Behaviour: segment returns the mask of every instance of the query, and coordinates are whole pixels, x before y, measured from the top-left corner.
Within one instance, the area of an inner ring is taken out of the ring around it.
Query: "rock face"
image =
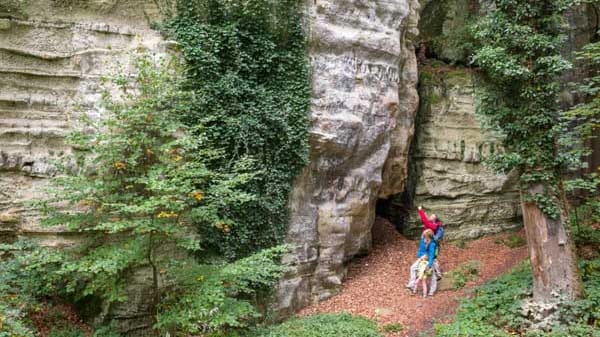
[[[159,34],[150,29],[148,19],[159,15],[159,8],[151,1],[71,1],[38,0],[34,1],[9,1],[0,5],[0,116],[0,216],[0,233],[5,232],[0,240],[7,240],[16,235],[42,236],[49,245],[66,244],[65,237],[55,236],[52,229],[40,228],[37,219],[25,205],[24,201],[40,197],[40,189],[48,176],[52,175],[52,161],[59,160],[71,150],[64,145],[63,139],[71,125],[71,114],[76,106],[91,117],[99,114],[97,103],[101,93],[100,81],[102,76],[118,70],[130,71],[134,51],[141,50],[159,52],[163,51]]]
[[[459,68],[439,69],[425,68],[421,70],[420,91],[421,102],[416,125],[416,133],[411,166],[411,178],[409,186],[413,206],[423,205],[428,212],[437,214],[446,223],[445,232],[447,239],[471,238],[520,226],[520,208],[516,177],[495,174],[486,167],[481,160],[502,150],[501,139],[488,130],[482,130],[481,123],[475,116],[474,87],[471,76],[468,72]],[[422,227],[417,215],[410,211],[408,225],[404,230],[411,234],[418,234]]]
[[[487,132],[482,132],[474,114],[473,86],[469,75],[461,70],[422,72],[420,89],[421,101],[415,145],[411,148],[418,102],[416,57],[413,45],[418,36],[419,0],[317,0],[309,2],[310,51],[313,73],[311,148],[311,163],[298,178],[290,198],[291,220],[287,240],[293,251],[284,258],[289,267],[278,288],[279,309],[284,314],[335,294],[345,275],[345,263],[355,255],[369,252],[377,199],[389,198],[390,210],[403,210],[410,205],[423,204],[431,212],[438,213],[448,225],[448,237],[466,238],[519,226],[518,198],[513,177],[497,176],[484,168],[481,159],[499,150],[499,139]],[[160,17],[162,0],[0,0],[0,225],[0,242],[11,241],[19,235],[38,238],[48,245],[59,247],[77,243],[75,236],[40,227],[35,213],[26,206],[26,201],[43,197],[41,188],[52,174],[52,161],[62,159],[70,150],[64,143],[64,137],[71,126],[70,113],[77,107],[89,116],[99,116],[100,77],[118,70],[131,71],[133,53],[138,50],[160,54],[165,52],[164,43],[158,33],[150,29],[150,22]],[[433,54],[454,63],[464,63],[466,54],[461,38],[469,11],[477,11],[476,0],[423,0],[423,42],[430,43]],[[132,272],[128,290],[131,300],[127,306],[104,308],[95,316],[114,319],[131,335],[143,335],[149,323],[146,307],[148,276],[143,269]],[[575,12],[569,19],[576,24],[570,36],[577,48],[597,21],[590,19],[584,23],[579,19],[591,12]],[[412,217],[406,230],[420,227]],[[404,221],[406,213],[401,213],[396,217]]]
[[[353,256],[367,252],[371,245],[371,227],[374,221],[376,201],[380,195],[388,195],[402,191],[407,174],[406,163],[418,98],[416,90],[417,74],[416,60],[412,43],[417,34],[418,0],[369,1],[357,0],[333,1],[320,0],[310,4],[311,35],[310,39],[313,73],[311,152],[310,164],[297,180],[290,201],[292,216],[287,240],[294,250],[284,260],[290,267],[280,284],[278,292],[280,312],[285,313],[330,296],[337,290],[345,274],[344,263]]]
[[[7,0],[0,3],[0,113],[0,242],[11,241],[18,236],[37,238],[46,245],[60,247],[77,243],[77,237],[53,228],[41,228],[36,214],[26,205],[26,201],[43,197],[41,188],[53,173],[52,162],[65,156],[70,150],[64,143],[64,138],[71,125],[71,114],[75,109],[93,117],[100,115],[98,104],[101,93],[101,76],[120,71],[131,71],[135,52],[140,51],[163,54],[165,50],[160,34],[150,29],[150,21],[160,17],[160,9],[154,1],[136,0],[131,1],[105,0],[43,0],[29,1]],[[131,305],[103,309],[103,315],[127,322],[129,331],[147,325],[148,315],[144,308],[144,293],[149,285],[146,274],[141,270],[133,273],[129,287]]]
[[[468,58],[470,54],[470,39],[468,31],[468,26],[479,14],[481,0],[421,0],[421,19],[419,23],[419,46],[427,50],[422,52],[431,57],[454,64],[469,64]]]

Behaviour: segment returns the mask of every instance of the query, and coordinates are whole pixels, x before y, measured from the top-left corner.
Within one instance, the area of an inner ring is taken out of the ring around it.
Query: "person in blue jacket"
[[[428,257],[428,263],[427,267],[430,274],[433,269],[433,266],[435,257],[436,247],[436,243],[434,239],[433,240],[434,234],[431,229],[426,229],[423,233],[419,244],[419,248],[417,254],[417,260],[412,265],[410,269],[410,279],[406,287],[412,290],[415,288],[415,284],[417,277],[418,268],[420,259],[425,255],[429,256]],[[437,277],[433,276],[434,277],[430,277],[429,296],[432,296],[435,292],[437,288]]]

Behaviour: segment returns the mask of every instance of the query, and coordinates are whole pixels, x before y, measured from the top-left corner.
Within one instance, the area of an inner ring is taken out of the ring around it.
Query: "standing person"
[[[424,227],[423,226],[423,230],[428,229],[432,230],[434,233],[434,235],[438,228],[438,223],[439,219],[438,218],[435,214],[430,214],[432,215],[428,216],[427,215],[423,209],[422,206],[418,206],[418,212]]]
[[[410,279],[406,287],[410,289],[414,289],[417,278],[418,269],[421,258],[427,255],[427,267],[426,271],[432,272],[431,271],[433,268],[434,257],[436,249],[436,245],[433,239],[433,232],[431,229],[427,228],[423,233],[420,240],[419,249],[417,253],[417,261],[411,266],[410,271]],[[430,285],[429,290],[429,295],[432,296],[437,288],[437,277],[431,277]]]
[[[440,242],[443,238],[444,232],[443,223],[436,214],[432,214],[428,217],[427,215],[421,206],[418,207],[418,212],[425,229],[426,228],[430,229],[435,233],[433,238],[436,244],[436,250],[434,260],[434,268],[435,276],[438,280],[442,278],[442,275],[437,258],[439,254],[440,248]]]
[[[413,294],[417,293],[419,286],[421,286],[423,290],[423,297],[426,297],[428,294],[427,285],[427,281],[428,277],[431,277],[431,271],[428,267],[428,260],[429,258],[427,254],[423,255],[418,261],[418,274],[416,282],[414,287],[412,290]]]

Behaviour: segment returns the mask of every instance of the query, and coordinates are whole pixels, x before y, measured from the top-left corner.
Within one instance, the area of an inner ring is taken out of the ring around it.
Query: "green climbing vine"
[[[210,145],[224,150],[225,156],[216,164],[226,168],[245,158],[252,160],[255,175],[246,186],[246,191],[258,197],[244,204],[226,205],[225,215],[236,221],[227,234],[217,228],[199,227],[204,245],[231,259],[249,254],[282,241],[288,222],[287,202],[294,179],[307,163],[309,118],[308,113],[310,90],[306,32],[303,28],[304,12],[302,0],[257,0],[239,1],[217,0],[179,0],[177,7],[177,15],[163,26],[164,33],[178,42],[186,64],[187,86],[194,94],[183,117],[184,122],[191,127],[201,125]]]
[[[572,160],[558,146],[561,118],[559,98],[561,87],[559,77],[572,66],[560,54],[565,37],[561,32],[562,14],[572,5],[572,1],[563,0],[541,1],[494,0],[487,13],[472,28],[473,35],[479,46],[474,53],[473,61],[481,70],[483,88],[478,96],[478,112],[485,117],[492,127],[504,135],[504,147],[506,152],[496,155],[491,166],[501,171],[518,170],[521,175],[521,190],[526,201],[534,201],[547,216],[557,219],[561,213],[559,203],[562,186],[562,174]],[[542,190],[530,194],[532,186],[543,186]]]
[[[289,220],[287,205],[294,179],[307,163],[310,89],[306,33],[303,29],[303,1],[250,0],[241,2],[225,0],[178,0],[176,14],[160,27],[164,34],[178,42],[180,56],[170,59],[142,55],[138,57],[135,77],[118,74],[103,83],[105,90],[99,103],[104,112],[103,119],[82,118],[80,128],[67,138],[74,149],[72,157],[58,166],[58,175],[47,190],[48,198],[37,203],[48,226],[62,226],[80,238],[75,248],[57,252],[21,242],[3,248],[12,260],[7,287],[0,287],[0,298],[31,289],[32,301],[49,297],[71,302],[101,303],[110,308],[129,301],[131,277],[141,275],[150,282],[143,286],[144,296],[131,304],[147,308],[153,320],[152,328],[163,335],[180,336],[199,335],[233,335],[259,322],[265,309],[259,310],[261,301],[266,301],[284,268],[276,262],[287,249],[280,246]],[[5,313],[21,306],[17,304],[0,306],[0,323],[9,322],[14,331],[27,331],[24,309],[6,322]]]

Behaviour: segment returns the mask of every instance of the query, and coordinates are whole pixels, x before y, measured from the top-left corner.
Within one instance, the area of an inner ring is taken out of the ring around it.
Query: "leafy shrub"
[[[31,337],[35,335],[28,318],[28,312],[37,310],[39,306],[37,298],[55,292],[55,286],[58,282],[58,278],[49,271],[56,270],[57,261],[60,261],[60,253],[42,249],[34,249],[35,245],[23,241],[10,245],[0,245],[0,256],[6,256],[0,263],[0,337]]]
[[[92,335],[92,337],[123,337],[116,331],[116,327],[115,327],[111,325],[107,325],[109,326],[105,326],[97,328]]]
[[[158,302],[159,270],[166,268],[160,256],[166,251],[199,251],[200,244],[192,224],[200,222],[226,233],[232,220],[225,217],[221,205],[243,203],[254,197],[238,188],[252,177],[248,161],[241,160],[229,168],[211,169],[210,164],[222,155],[222,151],[206,146],[204,137],[180,122],[181,106],[189,97],[189,93],[180,88],[176,61],[157,62],[147,57],[140,57],[137,66],[136,95],[129,94],[131,83],[119,75],[113,82],[123,96],[115,99],[115,93],[104,92],[103,103],[108,112],[106,118],[98,120],[82,119],[86,127],[69,135],[69,141],[77,149],[88,150],[75,155],[79,170],[62,167],[64,174],[53,179],[53,184],[48,190],[49,199],[39,202],[47,217],[43,220],[46,225],[62,225],[72,231],[88,234],[89,240],[71,254],[64,254],[61,267],[53,273],[67,280],[64,289],[78,298],[93,295],[110,302],[127,300],[124,293],[127,272],[133,268],[148,266],[152,269],[153,295]]]
[[[580,337],[599,336],[598,322],[600,322],[600,259],[590,261],[583,261],[579,264],[587,297],[581,300],[560,302],[556,324],[551,331],[526,331],[527,323],[521,312],[522,301],[531,296],[532,282],[530,266],[526,264],[520,265],[510,273],[477,288],[473,297],[462,301],[453,322],[449,324],[435,324],[436,337],[482,337],[486,336],[501,337],[508,337],[517,332],[524,333],[528,337],[550,337],[567,336]]]
[[[53,328],[48,335],[48,337],[86,337],[86,336],[85,332],[80,329],[76,328]]]
[[[223,156],[214,164],[218,167],[227,167],[243,158],[253,158],[255,176],[244,187],[244,192],[258,196],[245,203],[223,203],[229,217],[237,221],[228,234],[209,226],[198,226],[205,248],[211,248],[230,259],[248,255],[261,249],[282,242],[289,220],[287,202],[294,179],[307,162],[308,157],[309,101],[310,97],[309,66],[307,54],[307,41],[304,26],[304,2],[297,0],[253,0],[241,1],[219,0],[178,0],[178,14],[163,27],[166,34],[178,42],[186,63],[187,87],[194,92],[182,114],[187,125],[193,127],[201,125],[206,144],[223,150]]]
[[[255,307],[257,291],[270,289],[282,272],[277,260],[286,248],[276,247],[230,264],[226,260],[198,254],[204,243],[198,233],[198,226],[206,226],[227,236],[235,226],[235,219],[227,212],[228,207],[239,206],[256,197],[242,188],[254,175],[253,160],[241,157],[228,166],[222,166],[223,150],[211,146],[200,125],[188,127],[179,120],[192,93],[181,87],[178,63],[174,60],[157,61],[142,55],[137,65],[138,75],[134,86],[135,94],[130,94],[131,84],[125,77],[117,76],[112,83],[123,95],[115,99],[114,93],[105,92],[103,103],[108,112],[106,118],[97,121],[83,119],[86,128],[70,135],[69,139],[76,149],[86,150],[75,154],[76,169],[64,164],[61,176],[56,177],[48,191],[49,198],[38,203],[46,215],[44,222],[48,225],[62,225],[75,232],[85,234],[87,238],[78,248],[60,253],[38,247],[16,254],[14,260],[23,262],[30,274],[24,277],[24,286],[32,288],[37,295],[59,296],[65,299],[80,299],[93,296],[107,303],[128,301],[125,285],[131,270],[146,268],[150,271],[152,291],[151,313],[157,313],[156,327],[177,336],[242,328],[261,315]]]
[[[7,300],[3,295],[0,304],[0,337],[34,337],[35,335],[31,328],[24,319],[25,314],[14,301],[10,301],[10,303],[2,303]]]
[[[172,285],[162,303],[155,328],[172,336],[189,336],[189,334],[234,332],[248,327],[261,316],[254,305],[257,300],[256,296],[263,294],[274,286],[283,270],[282,266],[272,264],[285,251],[286,247],[275,247],[226,265],[202,265],[186,263],[178,263],[173,273]]]
[[[330,337],[337,336],[360,337],[383,337],[378,331],[377,324],[363,317],[352,316],[349,314],[321,314],[302,318],[291,319],[279,325],[268,328],[261,331],[256,331],[245,337]]]
[[[503,240],[502,241],[503,244],[510,248],[516,248],[521,247],[526,245],[527,243],[526,239],[524,238],[520,235],[513,233]]]
[[[454,288],[459,289],[464,287],[468,281],[476,280],[479,273],[480,263],[479,261],[471,261],[465,264],[464,264],[453,270],[448,273],[448,277],[452,278]]]
[[[391,333],[400,332],[404,329],[401,323],[391,323],[384,326],[383,325],[382,331],[386,333]]]

